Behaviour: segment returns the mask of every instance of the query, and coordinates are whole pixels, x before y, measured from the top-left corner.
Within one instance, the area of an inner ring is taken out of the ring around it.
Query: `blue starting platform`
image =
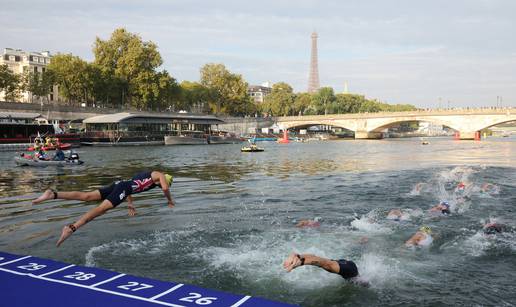
[[[234,307],[240,306],[245,307],[255,306],[266,307],[283,307],[292,305],[249,296],[237,295],[180,283],[166,282],[128,275],[112,271],[90,267],[85,267],[29,256],[23,256],[0,252],[0,306],[16,307],[20,306],[85,307],[96,306],[109,307],[120,306],[129,307],[140,306],[207,307],[229,306]]]

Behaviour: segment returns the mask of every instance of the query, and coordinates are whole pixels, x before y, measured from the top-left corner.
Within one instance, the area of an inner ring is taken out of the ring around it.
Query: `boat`
[[[39,113],[5,112],[0,111],[0,150],[15,150],[26,149],[30,146],[33,146],[33,140],[39,136],[59,137],[60,141],[64,141],[71,146],[74,144],[79,145],[80,139],[79,134],[73,133],[69,133],[57,134],[55,125],[49,124],[47,120],[41,117]]]
[[[82,164],[85,162],[78,159],[66,159],[62,161],[46,160],[42,160],[31,158],[33,157],[29,155],[25,155],[23,156],[17,156],[14,158],[15,162],[18,166],[34,166],[38,167],[55,166],[77,166]]]
[[[203,135],[210,133],[211,126],[225,122],[213,116],[209,115],[200,115],[178,114],[165,112],[164,114],[135,113],[119,113],[92,117],[84,120],[85,130],[81,135],[81,144],[92,146],[128,146],[151,145],[163,145],[167,139],[168,145],[177,144],[207,144],[206,136],[202,142],[198,138],[194,139],[187,138],[188,133],[202,132]]]
[[[168,135],[164,137],[164,141],[165,145],[201,145],[208,144],[208,141],[206,135],[202,132],[198,132],[194,133],[182,133],[178,135]]]
[[[427,141],[422,141],[422,143],[420,144],[425,145],[429,145],[429,142]]]
[[[264,150],[264,148],[259,147],[255,144],[250,144],[252,145],[242,147],[241,150],[241,152],[263,152]]]
[[[55,150],[58,148],[62,150],[67,150],[71,148],[73,144],[67,143],[61,143],[59,138],[51,138],[47,141],[44,141],[42,137],[39,136],[34,139],[33,145],[28,148],[28,151],[35,151],[41,149],[45,151]],[[46,145],[41,145],[44,144]]]
[[[227,133],[212,134],[208,136],[207,140],[208,144],[238,144],[243,142],[244,140],[234,134],[225,132]]]

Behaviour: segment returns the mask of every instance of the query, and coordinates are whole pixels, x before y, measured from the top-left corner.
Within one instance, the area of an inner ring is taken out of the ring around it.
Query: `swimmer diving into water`
[[[172,183],[172,176],[158,171],[147,171],[135,175],[132,179],[123,181],[116,181],[109,185],[93,191],[85,192],[76,191],[66,192],[59,192],[51,189],[47,190],[39,197],[31,202],[35,205],[48,200],[60,199],[90,201],[103,200],[98,206],[90,210],[75,222],[68,225],[64,226],[61,236],[55,245],[58,246],[75,232],[80,227],[118,205],[127,199],[128,205],[129,215],[134,216],[136,211],[133,205],[133,199],[131,195],[147,191],[159,185],[168,201],[168,205],[171,209],[175,205],[170,193],[169,188]]]

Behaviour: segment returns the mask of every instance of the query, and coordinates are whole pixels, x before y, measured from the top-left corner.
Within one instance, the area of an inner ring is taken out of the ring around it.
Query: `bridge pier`
[[[376,132],[360,131],[356,131],[355,134],[355,139],[381,139],[383,138],[383,134],[380,132]]]
[[[459,135],[458,139],[463,140],[480,140],[480,132],[478,131],[459,131]]]

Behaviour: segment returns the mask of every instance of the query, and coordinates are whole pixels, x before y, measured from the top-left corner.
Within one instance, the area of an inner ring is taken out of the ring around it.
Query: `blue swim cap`
[[[450,207],[449,203],[445,201],[441,201],[440,204],[446,206],[448,209]]]

